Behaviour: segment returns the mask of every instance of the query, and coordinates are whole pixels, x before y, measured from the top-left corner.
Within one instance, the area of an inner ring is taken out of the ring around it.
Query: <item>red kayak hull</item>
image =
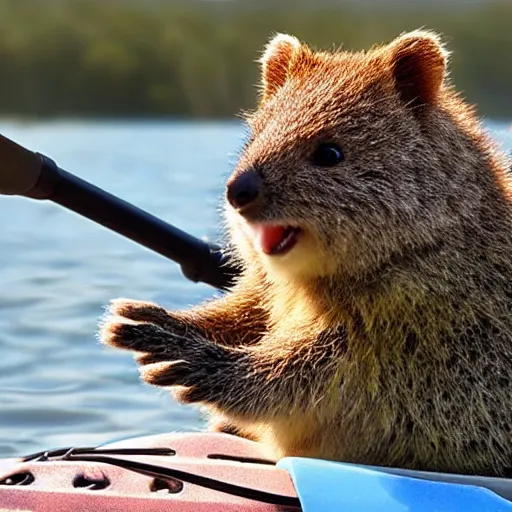
[[[2,459],[0,466],[0,511],[32,511],[37,512],[90,511],[173,512],[225,512],[298,510],[293,507],[277,506],[184,482],[177,481],[177,485],[162,489],[155,478],[105,463],[69,461],[35,461],[23,462],[19,459]],[[105,445],[100,448],[149,448],[161,447],[172,448],[177,454],[172,456],[140,455],[125,457],[131,460],[167,467],[249,488],[292,497],[297,496],[289,474],[271,464],[259,463],[258,459],[266,459],[266,455],[257,443],[224,434],[196,433],[180,433],[137,438]],[[106,479],[109,483],[105,488],[97,490],[76,486],[76,482],[85,479]],[[30,474],[29,485],[5,485],[19,481],[22,474]]]

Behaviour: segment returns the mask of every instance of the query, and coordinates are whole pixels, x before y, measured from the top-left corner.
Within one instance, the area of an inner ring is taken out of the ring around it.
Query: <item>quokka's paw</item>
[[[204,402],[210,399],[213,386],[211,381],[218,381],[219,376],[230,358],[223,348],[198,337],[184,338],[172,331],[168,331],[160,325],[148,321],[134,320],[141,317],[140,308],[136,308],[136,315],[131,309],[127,316],[110,315],[105,318],[100,329],[100,338],[103,343],[114,347],[135,352],[135,358],[139,365],[142,379],[149,384],[164,387],[180,386],[184,388],[173,391],[176,397],[180,402]],[[111,309],[112,313],[126,312],[127,301],[123,301],[122,306]]]
[[[106,315],[103,320],[100,326],[100,339],[103,343],[120,349],[131,350],[135,352],[148,352],[162,355],[172,348],[172,343],[169,342],[177,336],[166,330],[158,324],[146,321],[136,320],[127,316],[110,315]]]
[[[138,322],[148,322],[161,327],[167,331],[174,332],[181,335],[185,335],[189,327],[179,318],[171,312],[156,304],[149,302],[120,298],[112,301],[107,311],[107,315],[121,317]]]

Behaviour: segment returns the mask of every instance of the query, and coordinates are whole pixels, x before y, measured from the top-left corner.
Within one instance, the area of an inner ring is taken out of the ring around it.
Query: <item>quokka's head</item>
[[[262,57],[261,101],[258,109],[248,117],[250,135],[237,167],[227,183],[226,212],[231,234],[243,259],[249,264],[257,258],[272,277],[313,278],[370,269],[411,246],[429,244],[438,226],[457,217],[459,188],[464,186],[464,176],[454,178],[453,161],[462,158],[460,124],[453,116],[453,109],[466,116],[463,104],[445,83],[447,55],[436,34],[424,31],[416,31],[398,37],[390,43],[364,52],[315,52],[290,35],[277,35],[268,44]]]

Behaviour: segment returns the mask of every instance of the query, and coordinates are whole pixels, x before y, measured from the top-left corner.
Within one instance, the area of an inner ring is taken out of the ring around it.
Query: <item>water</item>
[[[183,278],[176,264],[52,203],[0,196],[0,456],[25,453],[42,448],[76,444],[89,445],[121,437],[203,427],[203,421],[195,408],[179,406],[167,393],[140,383],[135,363],[130,355],[100,345],[95,338],[98,319],[109,300],[115,297],[129,297],[160,302],[170,308],[186,307],[216,293],[211,287],[192,283]],[[219,235],[220,206],[224,183],[236,159],[233,154],[241,145],[243,131],[240,124],[68,124],[55,123],[24,125],[0,124],[0,132],[26,146],[52,156],[62,167],[197,236],[215,238]]]
[[[180,308],[196,303],[216,292],[205,285],[192,284],[183,278],[177,265],[54,204],[0,196],[0,458],[53,447],[73,445],[90,445],[124,437],[178,430],[198,430],[204,428],[204,422],[196,408],[178,405],[166,392],[139,383],[136,366],[130,354],[100,346],[95,337],[98,319],[109,300],[115,297],[128,297],[156,301],[170,308]],[[0,132],[35,150],[53,157],[61,166],[197,236],[218,237],[221,199],[225,179],[230,173],[243,137],[243,127],[237,123],[194,124],[184,123],[52,123],[24,125],[0,122]],[[504,125],[493,125],[493,134],[512,150],[512,132]]]

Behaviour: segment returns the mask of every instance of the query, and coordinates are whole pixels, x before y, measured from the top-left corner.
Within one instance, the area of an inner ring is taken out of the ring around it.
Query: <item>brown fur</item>
[[[507,162],[490,142],[473,113],[446,82],[446,53],[434,33],[412,32],[366,52],[316,53],[290,36],[276,36],[264,53],[261,104],[248,119],[251,135],[231,180],[252,169],[257,171],[264,189],[258,200],[241,215],[228,205],[226,211],[231,237],[244,270],[234,289],[224,296],[190,311],[170,312],[151,304],[122,300],[114,302],[101,334],[107,344],[137,351],[143,379],[155,385],[174,386],[178,400],[201,403],[223,418],[222,429],[261,439],[276,457],[294,455],[425,470],[502,475],[512,462],[512,209]],[[247,231],[247,222],[299,226],[304,230],[298,244],[285,256],[266,256]],[[333,141],[342,147],[346,159],[334,168],[317,168],[310,159],[319,143]]]

